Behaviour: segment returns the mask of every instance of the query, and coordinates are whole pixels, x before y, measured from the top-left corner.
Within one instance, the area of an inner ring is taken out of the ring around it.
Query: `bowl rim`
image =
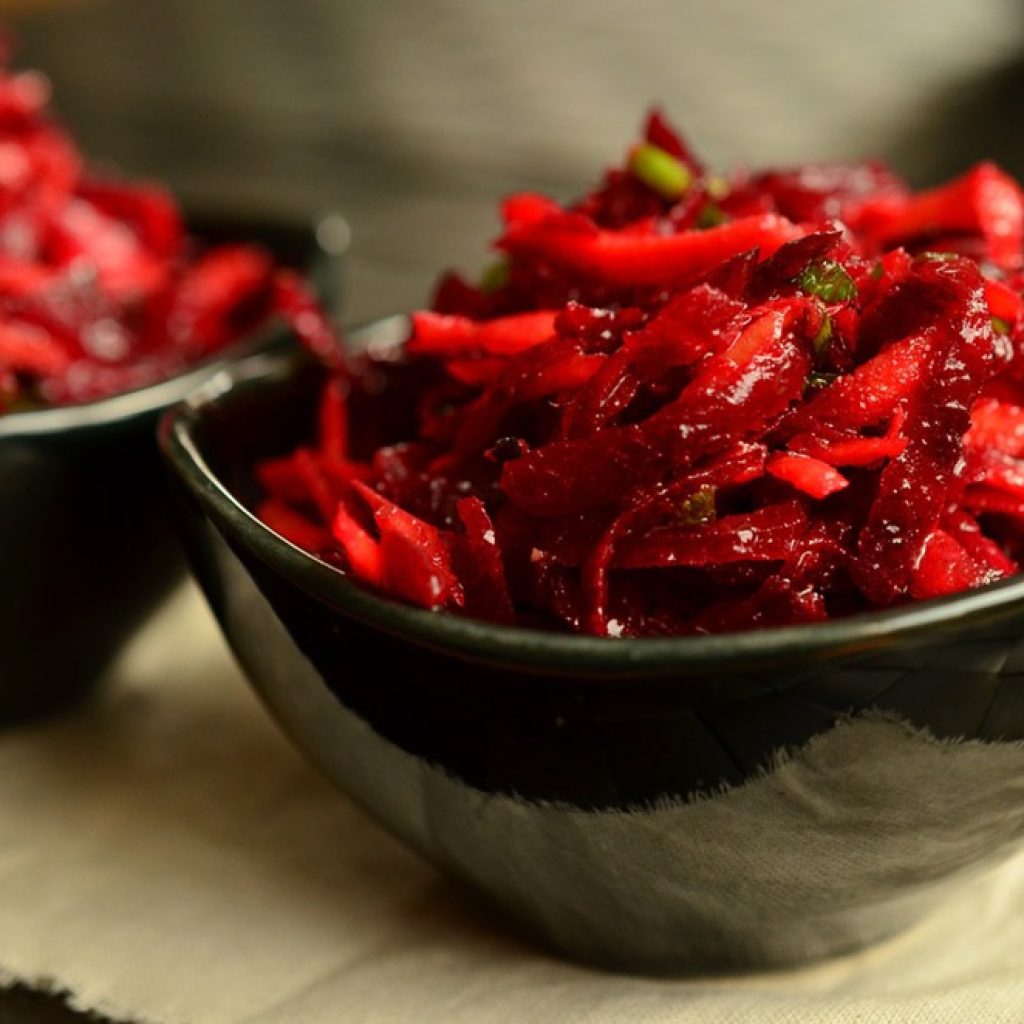
[[[837,657],[889,648],[912,637],[952,625],[963,626],[1011,614],[1024,600],[1024,573],[962,593],[826,622],[697,636],[613,639],[503,625],[413,607],[376,594],[272,531],[236,498],[208,464],[195,433],[207,415],[241,391],[281,386],[310,362],[301,353],[259,353],[223,368],[164,415],[159,428],[160,448],[178,479],[222,529],[289,581],[337,610],[381,632],[472,661],[530,672],[611,678],[642,675],[650,677]],[[401,314],[367,324],[349,336],[369,347],[389,348],[408,333],[408,316]]]
[[[48,407],[0,415],[0,440],[50,436],[78,429],[105,427],[160,411],[181,400],[220,369],[257,348],[280,328],[279,318],[273,317],[253,331],[203,360],[187,367],[173,376],[103,398],[76,404]],[[289,229],[308,233],[313,264],[341,259],[347,251],[351,237],[351,229],[342,215],[330,209],[306,220],[229,210],[218,211],[204,210],[186,213],[186,228],[192,233],[191,225],[214,225],[219,222],[241,228]],[[194,233],[202,236],[200,227]]]

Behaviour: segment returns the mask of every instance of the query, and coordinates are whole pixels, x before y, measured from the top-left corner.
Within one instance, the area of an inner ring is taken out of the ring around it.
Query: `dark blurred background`
[[[191,200],[306,215],[328,207],[344,211],[356,231],[347,313],[355,321],[422,303],[440,266],[479,267],[495,227],[494,198],[515,189],[538,187],[568,198],[623,152],[649,103],[660,102],[714,164],[723,165],[883,155],[918,182],[934,181],[987,154],[1022,174],[1024,150],[1017,131],[1024,105],[1024,8],[1012,0],[784,0],[632,0],[404,0],[7,0],[0,13],[22,37],[19,61],[45,69],[54,82],[58,107],[90,153],[135,174],[161,177]]]

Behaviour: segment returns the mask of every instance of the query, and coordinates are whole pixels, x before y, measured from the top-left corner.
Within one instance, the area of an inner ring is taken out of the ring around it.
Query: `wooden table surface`
[[[425,3],[366,0],[193,0],[1,1],[0,16],[14,22],[22,38],[21,61],[45,69],[54,81],[58,106],[90,153],[136,174],[161,177],[191,199],[306,217],[325,209],[341,210],[353,224],[355,242],[347,277],[347,319],[354,323],[420,304],[440,266],[480,267],[495,229],[494,198],[513,189],[533,188],[568,197],[622,150],[648,102],[661,101],[720,165],[885,154],[916,181],[935,180],[985,153],[1024,173],[1024,144],[1015,128],[1024,95],[1024,12],[1011,0],[912,0],[900,5],[850,5],[847,0],[796,0],[790,3],[636,0],[627,20],[615,0],[561,6],[538,0],[506,4],[459,0]],[[82,1021],[58,999],[19,988],[0,991],[0,1024]]]

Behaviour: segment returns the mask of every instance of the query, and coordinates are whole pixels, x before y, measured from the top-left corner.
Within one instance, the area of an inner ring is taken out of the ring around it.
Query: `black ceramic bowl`
[[[308,437],[320,371],[294,356],[272,354],[228,368],[163,420],[160,442],[179,483],[181,522],[196,572],[235,652],[264,700],[301,747],[378,820],[437,863],[481,888],[546,942],[576,957],[620,968],[669,972],[793,964],[854,949],[896,933],[921,917],[954,886],[1014,851],[1024,831],[1024,704],[1024,577],[951,598],[820,625],[712,637],[614,641],[499,627],[408,607],[379,598],[275,535],[251,514],[253,462]],[[372,326],[361,341],[386,347],[403,338],[407,324],[400,318]]]
[[[287,334],[279,324],[269,326],[239,343],[229,353],[164,382],[94,403],[0,416],[0,688],[0,723],[19,721],[61,706],[86,691],[184,567],[166,509],[167,501],[153,434],[159,415],[202,382],[231,355],[283,341]],[[193,232],[211,241],[231,239],[261,242],[283,262],[308,271],[327,302],[335,296],[345,229],[335,216],[311,227],[224,218],[192,218]]]

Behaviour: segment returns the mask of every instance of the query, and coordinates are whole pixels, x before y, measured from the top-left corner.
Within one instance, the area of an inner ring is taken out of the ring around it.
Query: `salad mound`
[[[1016,573],[1024,548],[1024,249],[1024,203],[1019,185],[993,164],[981,163],[947,185],[916,193],[882,163],[812,165],[723,177],[711,173],[656,111],[640,143],[583,198],[567,207],[534,193],[504,200],[498,260],[476,285],[453,273],[441,279],[431,310],[415,313],[403,352],[352,361],[329,375],[322,397],[317,437],[293,453],[256,468],[265,496],[258,513],[278,533],[370,587],[414,605],[487,619],[614,637],[697,634],[819,621],[976,587]]]
[[[0,37],[0,413],[95,400],[168,378],[231,344],[276,313],[283,314],[310,345],[327,356],[335,349],[328,329],[300,277],[276,266],[270,254],[257,246],[234,244],[203,248],[188,237],[181,212],[170,193],[156,185],[114,180],[93,173],[67,132],[48,113],[50,90],[46,79],[34,71],[13,73],[4,66],[7,46]]]

